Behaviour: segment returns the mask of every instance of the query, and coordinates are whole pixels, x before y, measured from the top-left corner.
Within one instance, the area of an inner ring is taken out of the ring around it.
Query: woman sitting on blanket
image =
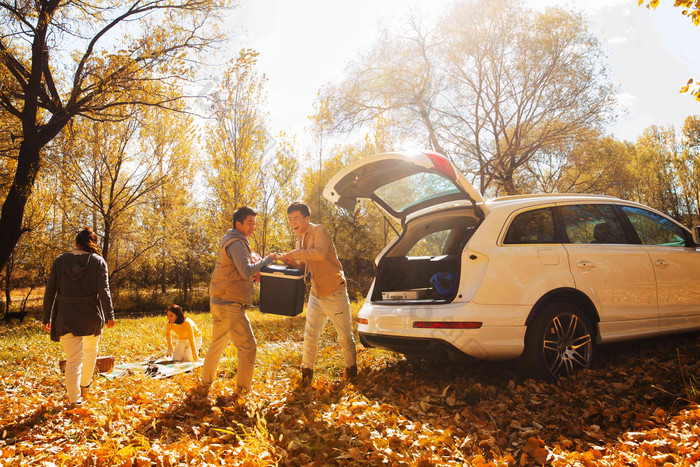
[[[166,356],[171,357],[175,361],[194,361],[198,360],[198,354],[202,344],[202,336],[201,332],[191,318],[186,318],[180,306],[173,304],[168,307],[166,311],[168,322],[165,329],[168,348]],[[177,336],[177,342],[173,349],[171,333],[175,332]]]

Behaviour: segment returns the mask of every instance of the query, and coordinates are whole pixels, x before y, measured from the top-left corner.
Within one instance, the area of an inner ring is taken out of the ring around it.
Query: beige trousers
[[[77,336],[70,333],[61,336],[60,340],[66,354],[65,383],[70,403],[77,403],[81,401],[80,389],[79,385],[84,386],[90,385],[94,370],[98,351],[99,335],[83,336]]]
[[[252,386],[256,351],[256,341],[248,318],[245,312],[245,306],[239,303],[223,304],[210,303],[210,307],[213,321],[212,340],[204,360],[202,372],[202,381],[205,386],[209,387],[215,378],[219,361],[229,342],[233,341],[238,353],[238,366],[236,378],[237,386],[248,389]]]
[[[305,331],[304,335],[302,367],[313,370],[318,350],[318,342],[323,329],[329,318],[337,331],[337,338],[343,352],[345,367],[348,368],[356,364],[356,348],[353,334],[350,304],[346,288],[342,286],[329,295],[321,298],[311,294],[307,305]]]

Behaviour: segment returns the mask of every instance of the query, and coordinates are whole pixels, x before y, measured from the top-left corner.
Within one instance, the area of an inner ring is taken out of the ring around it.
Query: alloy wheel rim
[[[570,376],[577,370],[589,367],[592,355],[592,339],[591,334],[585,323],[574,313],[564,313],[555,316],[546,327],[543,344],[543,350],[545,362],[550,373],[554,376]]]

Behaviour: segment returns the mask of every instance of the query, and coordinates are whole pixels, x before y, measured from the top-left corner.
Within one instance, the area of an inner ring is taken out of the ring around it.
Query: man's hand
[[[292,261],[293,260],[292,253],[293,252],[289,252],[281,255],[278,255],[278,259],[286,263],[288,263]]]
[[[168,359],[169,358],[173,355],[173,349],[174,348],[170,347],[166,350],[165,355]]]

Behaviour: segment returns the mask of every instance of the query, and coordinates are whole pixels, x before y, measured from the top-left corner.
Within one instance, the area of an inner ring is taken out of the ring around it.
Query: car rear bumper
[[[358,316],[367,321],[358,325],[361,343],[367,347],[374,347],[398,352],[410,356],[440,359],[458,360],[467,357],[493,361],[515,359],[523,353],[526,328],[525,324],[504,324],[504,314],[512,314],[512,307],[506,307],[510,313],[499,313],[497,307],[483,307],[464,303],[433,306],[414,306],[390,307],[366,303]],[[459,322],[478,322],[482,325],[477,329],[449,329],[413,328],[414,321]]]
[[[411,357],[441,360],[459,361],[466,360],[476,360],[447,342],[439,339],[393,336],[359,333],[361,343],[368,348],[377,348],[397,352],[405,355]]]

